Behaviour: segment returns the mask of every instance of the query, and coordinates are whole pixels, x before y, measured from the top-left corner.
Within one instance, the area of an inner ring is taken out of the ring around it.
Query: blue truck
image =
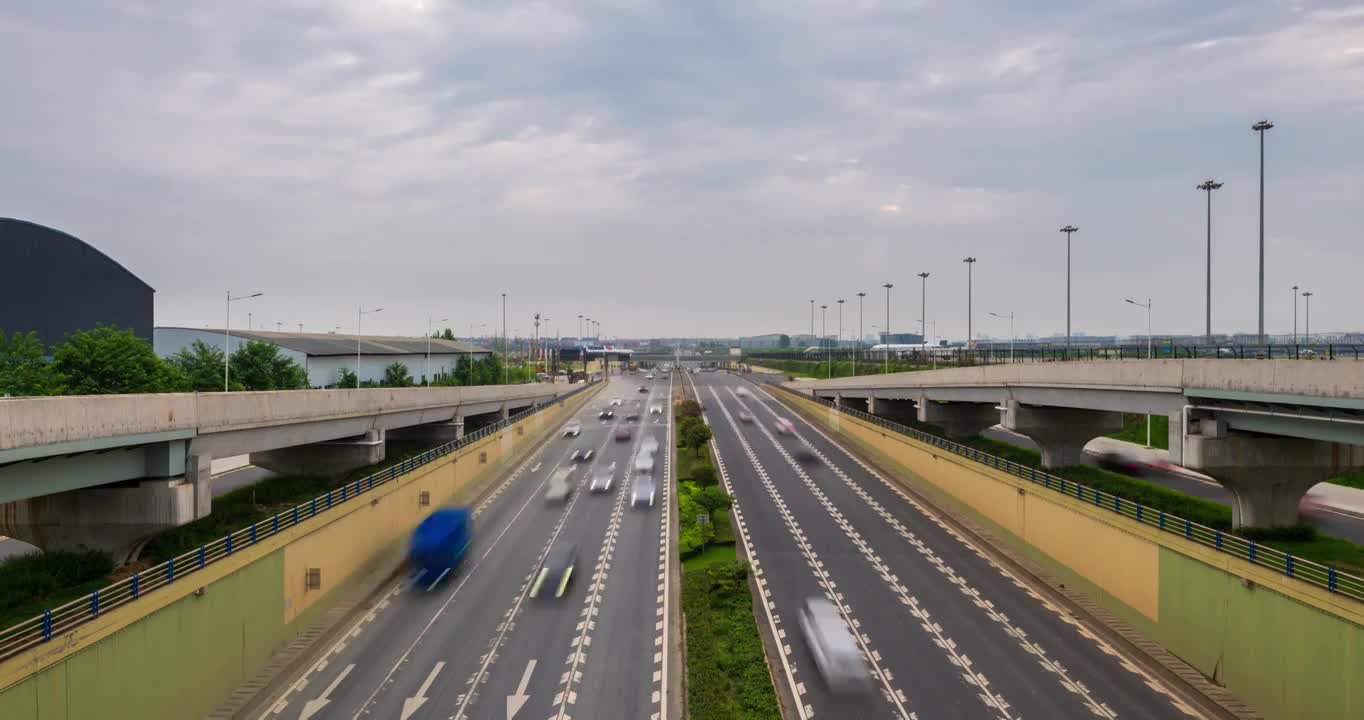
[[[456,572],[472,543],[473,535],[473,522],[472,511],[464,506],[438,509],[422,521],[414,531],[409,550],[409,561],[417,572],[415,582],[426,584],[429,591],[448,576]]]

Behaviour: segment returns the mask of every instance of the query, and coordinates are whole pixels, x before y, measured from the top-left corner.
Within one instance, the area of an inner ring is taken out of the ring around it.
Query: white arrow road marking
[[[529,472],[534,473],[539,471],[541,467],[542,463],[537,463],[531,468],[530,468]]]
[[[512,720],[529,699],[529,695],[526,692],[530,678],[537,663],[537,659],[530,659],[527,664],[516,693],[507,697],[506,708],[507,720]]]
[[[424,705],[427,700],[426,694],[431,685],[436,677],[445,665],[444,661],[438,661],[435,665],[430,673],[420,687],[415,695],[404,700],[400,718],[402,720],[408,720],[418,709]]]
[[[317,714],[330,702],[329,697],[354,668],[355,664],[348,664],[316,699],[307,702],[303,706],[299,716],[299,720],[308,720]]]

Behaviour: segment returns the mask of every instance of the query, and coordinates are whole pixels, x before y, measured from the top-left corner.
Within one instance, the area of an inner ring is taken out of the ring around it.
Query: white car
[[[656,483],[651,475],[638,475],[635,480],[631,502],[632,506],[646,505],[648,507],[653,507],[656,496]]]
[[[590,447],[581,447],[574,450],[569,459],[574,462],[588,462],[594,455],[594,449]]]
[[[809,597],[800,612],[800,626],[807,645],[824,680],[832,691],[842,693],[867,691],[871,686],[871,672],[847,624],[835,606],[823,596]]]
[[[562,503],[567,501],[572,494],[574,487],[572,480],[572,471],[568,469],[561,469],[552,476],[547,484],[545,500],[551,503]]]
[[[640,451],[643,453],[652,455],[658,450],[659,444],[659,440],[651,434],[645,436],[641,443]]]
[[[582,428],[580,423],[573,423],[566,426],[563,431],[563,437],[577,437],[580,435]]]
[[[652,473],[654,466],[654,454],[641,451],[637,457],[635,462],[634,469],[637,474],[648,474]]]
[[[616,464],[613,462],[609,466],[603,467],[597,467],[593,472],[589,486],[590,493],[610,492],[613,484]]]
[[[746,411],[740,411],[738,414],[738,418],[740,422],[747,423],[752,423],[754,420],[754,416],[750,413]]]
[[[649,414],[662,414],[662,408],[660,404],[651,404],[649,407]]]
[[[788,419],[777,417],[773,424],[775,430],[782,435],[792,435],[796,431],[794,426]]]
[[[624,403],[621,398],[614,398],[610,401],[609,405],[614,406],[620,406]]]
[[[741,387],[736,390],[736,396],[746,398],[750,396],[750,393],[747,388]]]
[[[651,380],[655,379],[655,378],[654,374],[650,373],[646,375],[646,379]]]

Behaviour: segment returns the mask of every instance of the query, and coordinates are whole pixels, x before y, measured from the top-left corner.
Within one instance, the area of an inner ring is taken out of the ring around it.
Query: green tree
[[[699,454],[700,449],[704,447],[712,435],[710,428],[700,418],[688,417],[683,419],[679,427],[678,433],[682,447],[693,450]]]
[[[342,367],[337,372],[334,387],[342,389],[352,389],[357,387],[357,378],[355,373],[348,368]]]
[[[716,486],[704,487],[694,494],[695,502],[713,516],[728,510],[733,501],[732,497]]]
[[[677,404],[677,413],[679,417],[688,418],[700,418],[702,413],[701,408],[698,402],[694,400],[684,400]]]
[[[393,387],[409,387],[413,385],[413,380],[406,365],[399,362],[395,362],[385,367],[384,377],[382,381],[382,386]]]
[[[214,345],[209,345],[200,340],[195,340],[190,347],[184,348],[167,358],[167,362],[176,368],[187,378],[188,389],[199,392],[223,391],[223,374],[224,362],[222,349]],[[231,390],[239,390],[244,389],[235,374],[231,379]]]
[[[172,392],[183,390],[188,386],[188,380],[175,368],[156,355],[150,343],[138,337],[131,331],[100,324],[94,330],[73,332],[53,352],[53,369],[62,376],[69,395]]]
[[[59,394],[63,391],[61,379],[44,356],[44,350],[36,332],[17,333],[9,337],[0,329],[0,396],[33,396]]]
[[[451,329],[447,327],[443,329],[443,331],[439,332],[434,336],[438,339],[442,339],[450,341],[457,340]]]
[[[708,488],[717,484],[717,476],[714,467],[709,464],[699,464],[692,467],[690,473],[690,478],[692,482],[699,486]]]
[[[253,341],[241,346],[230,357],[231,377],[246,390],[259,391],[303,389],[309,387],[306,371],[294,361],[281,353],[278,347],[270,343]]]

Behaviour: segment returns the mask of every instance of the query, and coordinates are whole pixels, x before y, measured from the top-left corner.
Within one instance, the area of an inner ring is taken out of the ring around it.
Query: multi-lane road
[[[661,480],[670,465],[671,386],[667,374],[651,382],[635,374],[613,379],[572,420],[583,427],[577,439],[556,435],[491,491],[475,509],[476,541],[459,573],[431,589],[410,578],[393,586],[334,646],[321,648],[304,675],[272,699],[261,718],[530,719],[660,718],[664,715],[671,663],[670,580],[666,565],[670,544],[668,483],[661,481],[655,507],[632,507],[633,460],[646,435],[660,443],[654,472]],[[532,580],[550,548],[576,544],[579,561],[565,595],[555,599],[552,587],[530,598]],[[564,504],[544,500],[547,480],[559,469],[577,465],[572,479],[578,488]],[[615,482],[610,493],[588,493],[592,466],[616,464]],[[569,456],[577,448],[593,448],[593,460],[576,464]],[[622,425],[633,429],[628,442],[614,438]],[[640,416],[635,422],[623,419],[637,402]],[[597,416],[607,407],[617,414],[606,421]]]
[[[1051,600],[1026,577],[1017,574],[943,520],[766,393],[739,378],[718,372],[689,376],[704,406],[727,488],[735,498],[741,540],[752,561],[761,591],[771,602],[759,613],[778,649],[770,661],[794,703],[790,717],[995,718],[1202,718],[1202,714]],[[799,628],[798,613],[806,597],[828,597],[851,628],[866,659],[875,690],[852,698],[830,692],[821,679]],[[794,422],[795,432],[787,436],[773,429],[778,416]],[[816,462],[798,460],[801,448],[809,450]]]

